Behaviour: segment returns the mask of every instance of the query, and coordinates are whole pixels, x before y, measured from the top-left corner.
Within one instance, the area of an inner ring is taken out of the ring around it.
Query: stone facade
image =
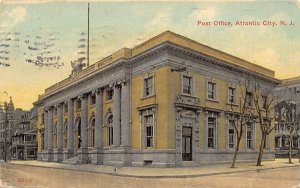
[[[0,123],[0,159],[4,159],[4,146],[5,140],[4,142],[5,136],[5,132],[6,134],[6,151],[7,159],[11,159],[13,157],[12,144],[12,138],[15,134],[18,129],[18,126],[22,121],[28,112],[18,108],[15,109],[14,104],[12,100],[12,98],[11,97],[9,103],[8,101],[7,118],[7,126],[5,123],[5,111],[2,109],[0,109],[0,113],[2,114],[0,118],[2,120]]]
[[[275,147],[277,154],[282,155],[287,154],[289,145],[288,140],[290,133],[289,127],[294,129],[293,133],[292,145],[293,153],[297,153],[300,147],[300,136],[299,138],[300,132],[299,128],[300,116],[300,77],[291,78],[282,80],[282,83],[275,88],[275,93],[278,97],[277,102],[275,113],[276,114],[275,121]]]
[[[245,80],[246,76],[253,76],[257,77],[262,87],[272,89],[281,82],[274,78],[274,72],[265,68],[253,64],[168,31],[167,31],[131,49],[124,48],[45,90],[44,94],[39,96],[39,100],[34,104],[39,110],[38,127],[38,159],[44,161],[100,164],[122,166],[143,166],[147,165],[156,166],[182,166],[188,161],[195,163],[210,163],[230,161],[233,155],[233,149],[228,147],[228,118],[226,114],[232,105],[228,105],[228,86],[234,86],[236,93],[234,97],[239,98],[239,83]],[[251,148],[247,148],[247,138],[243,138],[239,160],[254,160],[258,152],[260,133],[259,129],[252,126]],[[265,152],[264,159],[274,159],[274,139],[269,139],[269,146]],[[233,108],[236,112],[239,105],[235,104]]]

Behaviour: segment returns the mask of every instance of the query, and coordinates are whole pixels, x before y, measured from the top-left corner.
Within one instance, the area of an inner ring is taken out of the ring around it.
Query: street
[[[209,188],[291,188],[300,188],[300,167],[292,167],[269,170],[265,170],[227,174],[211,176],[205,176],[186,178],[140,178],[126,177],[78,171],[38,167],[4,164],[0,164],[0,174],[2,181],[2,186],[0,180],[0,187],[82,187],[99,187],[103,188],[110,187],[116,187],[120,188],[125,187],[168,187],[177,188],[186,187]]]

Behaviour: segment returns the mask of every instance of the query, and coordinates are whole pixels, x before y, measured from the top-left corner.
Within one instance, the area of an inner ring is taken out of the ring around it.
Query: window
[[[146,146],[147,148],[152,147],[153,147],[154,143],[153,145],[153,138],[154,136],[153,131],[154,133],[153,128],[154,130],[153,123],[153,114],[149,115],[144,116],[144,121],[146,132]]]
[[[96,101],[96,99],[95,95],[91,95],[93,96],[90,96],[90,105],[94,105]]]
[[[192,93],[192,77],[187,76],[183,76],[183,86],[182,84],[183,89],[182,92],[183,90],[183,94],[186,94],[191,95]]]
[[[94,147],[95,145],[95,118],[93,118],[91,122],[91,147]]]
[[[68,132],[67,134],[68,130],[68,125],[67,120],[64,125],[64,129],[63,136],[64,139],[63,148],[67,148],[67,136]]]
[[[42,124],[44,124],[45,118],[45,114],[42,114],[41,117]]]
[[[145,79],[144,80],[144,97],[150,96],[153,95],[153,76],[149,77]]]
[[[234,127],[235,125],[235,121],[233,120],[229,120],[229,124],[228,135],[228,147],[229,149],[233,149],[235,145],[235,131]]]
[[[268,149],[267,145],[268,147],[268,136],[266,134],[264,140],[265,138],[265,141],[263,147],[263,149]]]
[[[216,97],[216,84],[211,82],[208,82],[208,87],[207,85],[208,92],[208,96],[207,94],[208,99],[215,99]]]
[[[246,92],[246,101],[245,99],[246,105],[247,107],[251,107],[252,105],[252,93],[250,92]]]
[[[107,90],[106,91],[106,100],[112,100],[113,98],[114,90],[113,89],[109,89]]]
[[[246,143],[247,149],[253,149],[253,145],[254,147],[253,142],[254,141],[253,134],[253,124],[251,123],[247,123],[246,140],[247,138]]]
[[[266,109],[267,107],[267,96],[262,96],[262,109]]]
[[[77,99],[76,104],[76,109],[80,109],[81,107],[81,100],[79,99]]]
[[[53,129],[53,134],[56,134],[57,132],[57,122],[55,122]]]
[[[110,115],[107,120],[108,126],[108,143],[109,147],[111,145],[113,145],[113,117],[114,116]]]
[[[236,89],[232,87],[229,87],[228,92],[228,101],[230,104],[234,104],[235,102]]]
[[[208,138],[207,147],[210,148],[216,148],[216,118],[214,117],[208,117],[208,136],[207,140]]]

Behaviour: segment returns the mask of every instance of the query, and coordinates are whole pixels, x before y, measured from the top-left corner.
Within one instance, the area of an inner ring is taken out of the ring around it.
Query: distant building
[[[300,77],[296,77],[294,78],[286,79],[282,80],[282,83],[278,85],[275,89],[275,93],[278,97],[277,102],[278,100],[275,110],[275,146],[277,154],[283,154],[287,152],[289,146],[288,137],[290,133],[289,128],[290,126],[294,127],[295,131],[293,132],[292,147],[295,154],[300,148],[300,129],[298,132],[300,120]]]
[[[16,126],[15,133],[12,137],[12,144],[11,149],[12,155],[12,159],[20,160],[33,159],[37,159],[37,141],[36,137],[37,133],[37,129],[36,125],[37,119],[37,112],[36,108],[34,108],[29,112],[28,112],[22,117],[22,121],[17,124]]]
[[[12,99],[11,97],[10,100],[8,104],[7,117],[7,123],[6,127],[4,122],[5,120],[4,116],[3,118],[0,125],[0,159],[3,159],[4,157],[4,151],[5,145],[4,147],[5,131],[6,133],[6,143],[7,159],[9,159],[13,156],[11,156],[11,152],[12,138],[15,133],[16,129],[17,131],[18,124],[22,122],[22,120],[25,116],[28,111],[23,111],[23,110],[19,108],[15,109]],[[1,115],[5,116],[5,113],[3,108],[0,108],[3,110],[0,110],[2,112]]]
[[[185,164],[214,163],[218,162],[231,161],[236,143],[236,132],[233,126],[242,115],[238,113],[243,87],[239,84],[249,77],[256,78],[262,88],[272,90],[281,81],[274,77],[274,71],[254,64],[199,43],[195,41],[171,32],[166,31],[131,49],[124,48],[82,70],[76,71],[69,77],[46,89],[34,104],[38,109],[38,160],[71,163],[89,163],[109,165],[156,166],[180,166]],[[254,120],[249,120],[241,144],[238,160],[256,160],[258,153],[261,135],[260,127]],[[264,159],[274,160],[274,131],[267,138],[264,155]],[[245,95],[247,100],[247,109],[254,111],[253,96],[253,85]],[[234,113],[234,120],[229,117]]]

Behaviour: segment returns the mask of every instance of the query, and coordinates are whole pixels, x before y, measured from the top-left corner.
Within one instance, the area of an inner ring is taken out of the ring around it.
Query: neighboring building
[[[232,108],[238,119],[239,100],[241,96],[241,90],[240,83],[245,81],[249,77],[257,78],[261,88],[273,90],[280,81],[274,78],[274,71],[259,66],[212,48],[171,32],[167,31],[131,49],[124,48],[86,68],[82,70],[75,70],[70,77],[46,89],[34,104],[38,109],[38,159],[43,161],[89,163],[109,165],[156,166],[180,166],[189,161],[196,163],[212,163],[232,160],[235,143],[235,131],[232,126],[232,122],[229,118]],[[261,133],[258,125],[254,122],[249,122],[241,143],[239,160],[256,160],[258,152]],[[263,159],[274,159],[274,131],[268,136]],[[249,96],[247,103],[253,111],[253,104]],[[247,95],[251,96],[251,88]]]
[[[24,117],[27,112],[28,111],[23,111],[23,110],[19,108],[15,109],[12,99],[11,97],[10,100],[8,104],[7,117],[7,125],[6,127],[4,121],[5,117],[1,122],[0,129],[0,159],[3,159],[4,157],[4,151],[5,145],[4,147],[5,131],[6,133],[6,143],[7,159],[10,159],[11,157],[11,153],[12,137],[14,134],[16,130],[17,126],[21,121],[22,123],[22,117]],[[4,117],[5,115],[4,108],[3,110],[2,108],[3,114]]]
[[[12,145],[11,149],[12,155],[12,159],[20,160],[33,159],[37,159],[37,141],[36,137],[37,133],[37,129],[36,125],[37,119],[37,112],[36,108],[34,108],[29,112],[28,112],[22,117],[22,121],[19,123],[17,125],[14,136],[12,138]]]
[[[293,78],[287,79],[282,80],[282,83],[275,88],[275,93],[278,97],[277,102],[275,113],[276,114],[275,119],[275,145],[276,151],[278,155],[283,154],[287,154],[289,145],[288,138],[290,130],[288,130],[291,125],[294,128],[292,144],[293,153],[297,153],[300,148],[300,130],[296,130],[300,128],[299,126],[300,120],[300,77]]]

